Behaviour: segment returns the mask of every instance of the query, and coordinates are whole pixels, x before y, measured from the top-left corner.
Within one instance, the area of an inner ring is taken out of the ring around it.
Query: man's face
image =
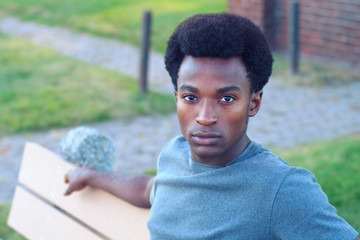
[[[254,116],[260,107],[262,92],[250,94],[250,83],[247,77],[246,70],[240,58],[233,58],[225,59],[204,57],[200,58],[186,56],[183,61],[180,67],[178,76],[178,88],[175,94],[178,115],[181,131],[190,146],[192,158],[196,161],[206,164],[224,166],[229,162],[240,154],[246,147],[250,141],[246,134],[247,124],[249,116]]]

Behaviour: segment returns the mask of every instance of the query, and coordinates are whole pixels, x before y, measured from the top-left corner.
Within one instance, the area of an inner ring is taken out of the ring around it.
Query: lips
[[[195,143],[199,145],[207,146],[216,144],[220,139],[221,136],[217,133],[213,132],[203,133],[205,132],[197,132],[193,134],[192,133],[192,138]]]

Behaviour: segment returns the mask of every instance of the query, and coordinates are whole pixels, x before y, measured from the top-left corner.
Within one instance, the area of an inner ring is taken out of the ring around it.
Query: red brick
[[[300,51],[311,56],[336,56],[344,60],[347,60],[360,66],[360,0],[298,0],[300,9],[299,30],[299,35]],[[286,50],[287,46],[288,16],[289,7],[291,0],[277,0],[277,9],[268,5],[265,7],[258,4],[264,4],[266,0],[228,0],[234,3],[231,9],[237,6],[247,10],[256,8],[259,11],[251,16],[258,25],[260,22],[265,32],[270,28],[276,27],[276,33],[273,39],[276,40],[276,46],[280,49]],[[271,19],[271,11],[276,11],[277,19]],[[266,13],[266,22],[264,20]],[[274,23],[278,23],[275,27]]]

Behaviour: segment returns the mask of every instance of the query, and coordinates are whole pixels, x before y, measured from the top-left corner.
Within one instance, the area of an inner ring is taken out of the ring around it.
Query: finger
[[[71,187],[68,187],[64,194],[65,196],[69,196],[72,192],[72,191]]]
[[[68,174],[66,174],[64,180],[64,181],[67,185],[69,182],[69,178]]]

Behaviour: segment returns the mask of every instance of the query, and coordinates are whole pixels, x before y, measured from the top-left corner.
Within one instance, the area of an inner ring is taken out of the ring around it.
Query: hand
[[[64,178],[65,183],[69,184],[68,188],[67,189],[64,194],[66,196],[70,195],[71,193],[75,191],[79,191],[85,188],[88,184],[87,182],[92,173],[96,171],[95,170],[85,165],[80,164],[79,163],[75,169],[70,171],[65,175],[65,180]]]

